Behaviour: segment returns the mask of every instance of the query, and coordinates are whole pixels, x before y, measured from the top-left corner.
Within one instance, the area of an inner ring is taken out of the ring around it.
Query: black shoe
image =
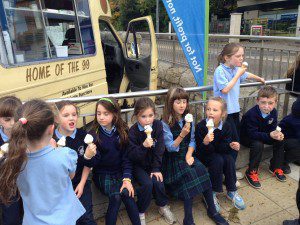
[[[277,180],[282,181],[280,182],[284,182],[286,181],[286,177],[283,172],[282,169],[278,168],[278,169],[273,170],[270,168],[269,167],[269,172],[273,174],[273,176],[275,176]]]
[[[290,174],[291,172],[291,171],[290,167],[288,163],[284,163],[282,167],[283,173],[286,174]]]
[[[300,220],[298,219],[294,219],[296,220],[285,220],[283,221],[283,225],[299,225],[300,224]]]
[[[208,217],[210,217],[216,224],[217,225],[229,225],[229,223],[220,215],[221,214],[217,212],[213,214],[213,215],[208,212],[207,213]]]
[[[261,184],[260,184],[258,176],[258,172],[255,170],[251,170],[253,171],[246,170],[245,175],[246,180],[247,180],[250,185],[251,186],[257,189],[261,188]]]

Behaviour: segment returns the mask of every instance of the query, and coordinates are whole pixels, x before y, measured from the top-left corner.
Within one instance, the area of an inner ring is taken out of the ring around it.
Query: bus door
[[[132,92],[137,91],[156,90],[157,85],[158,63],[158,57],[156,41],[154,28],[152,20],[150,16],[145,16],[147,17],[138,18],[130,21],[127,30],[125,41],[125,58],[124,56],[126,74],[129,80],[129,87]]]

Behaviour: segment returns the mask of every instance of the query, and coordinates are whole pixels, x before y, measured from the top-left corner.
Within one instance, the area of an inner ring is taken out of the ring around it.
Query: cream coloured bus
[[[144,17],[132,20],[129,25],[123,42],[110,22],[111,16],[111,11],[107,0],[0,0],[0,16],[1,20],[0,45],[0,96],[15,95],[23,100],[34,98],[48,99],[53,98],[63,98],[143,90],[155,90],[157,85],[157,66],[158,56],[154,29],[151,17]],[[81,113],[92,112],[88,105],[81,105]]]

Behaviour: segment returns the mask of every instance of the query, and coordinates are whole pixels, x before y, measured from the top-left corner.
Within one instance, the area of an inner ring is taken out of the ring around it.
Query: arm
[[[155,146],[152,151],[153,151],[153,156],[152,163],[151,168],[152,166],[152,171],[150,172],[160,172],[161,169],[162,159],[165,149],[164,142],[163,127],[161,122],[159,120],[158,123],[159,121],[157,128],[158,126],[157,132],[156,130],[157,136],[157,141]]]
[[[213,145],[210,143],[207,145],[204,144],[203,141],[208,132],[208,130],[206,126],[203,126],[203,122],[199,122],[201,123],[198,123],[195,131],[195,135],[197,150],[197,152],[207,151],[208,152],[213,152],[214,150]]]
[[[80,182],[75,189],[75,193],[78,198],[80,198],[82,195],[84,188],[85,185],[89,174],[91,169],[88,167],[84,166]]]
[[[227,153],[228,153],[230,149],[231,149],[230,144],[232,141],[232,134],[233,136],[231,129],[231,127],[227,125],[225,126],[226,123],[225,123],[222,130],[221,137],[220,141],[219,141],[217,149],[222,152]]]
[[[265,82],[264,78],[262,78],[254,74],[248,72],[248,75],[246,79],[250,79],[255,80],[259,82],[265,83]]]
[[[179,144],[181,143],[182,139],[183,138],[177,137],[174,141],[173,138],[173,134],[171,132],[169,125],[168,126],[165,122],[161,122],[163,123],[163,130],[164,142],[166,147],[169,152],[178,152],[179,150]]]
[[[229,92],[234,86],[243,74],[245,73],[246,69],[242,68],[239,68],[236,73],[234,77],[229,81],[226,79],[225,74],[221,72],[217,73],[216,74],[215,81],[217,86],[221,91],[224,94],[228,94]]]
[[[127,178],[131,179],[132,177],[132,164],[128,157],[128,145],[127,148],[123,149],[120,150],[123,151],[122,156],[122,162],[123,174],[123,178]]]

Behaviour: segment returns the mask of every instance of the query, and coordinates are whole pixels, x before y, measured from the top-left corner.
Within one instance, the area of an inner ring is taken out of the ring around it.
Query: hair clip
[[[26,118],[20,118],[19,121],[24,125],[28,123],[26,122],[28,122]]]

